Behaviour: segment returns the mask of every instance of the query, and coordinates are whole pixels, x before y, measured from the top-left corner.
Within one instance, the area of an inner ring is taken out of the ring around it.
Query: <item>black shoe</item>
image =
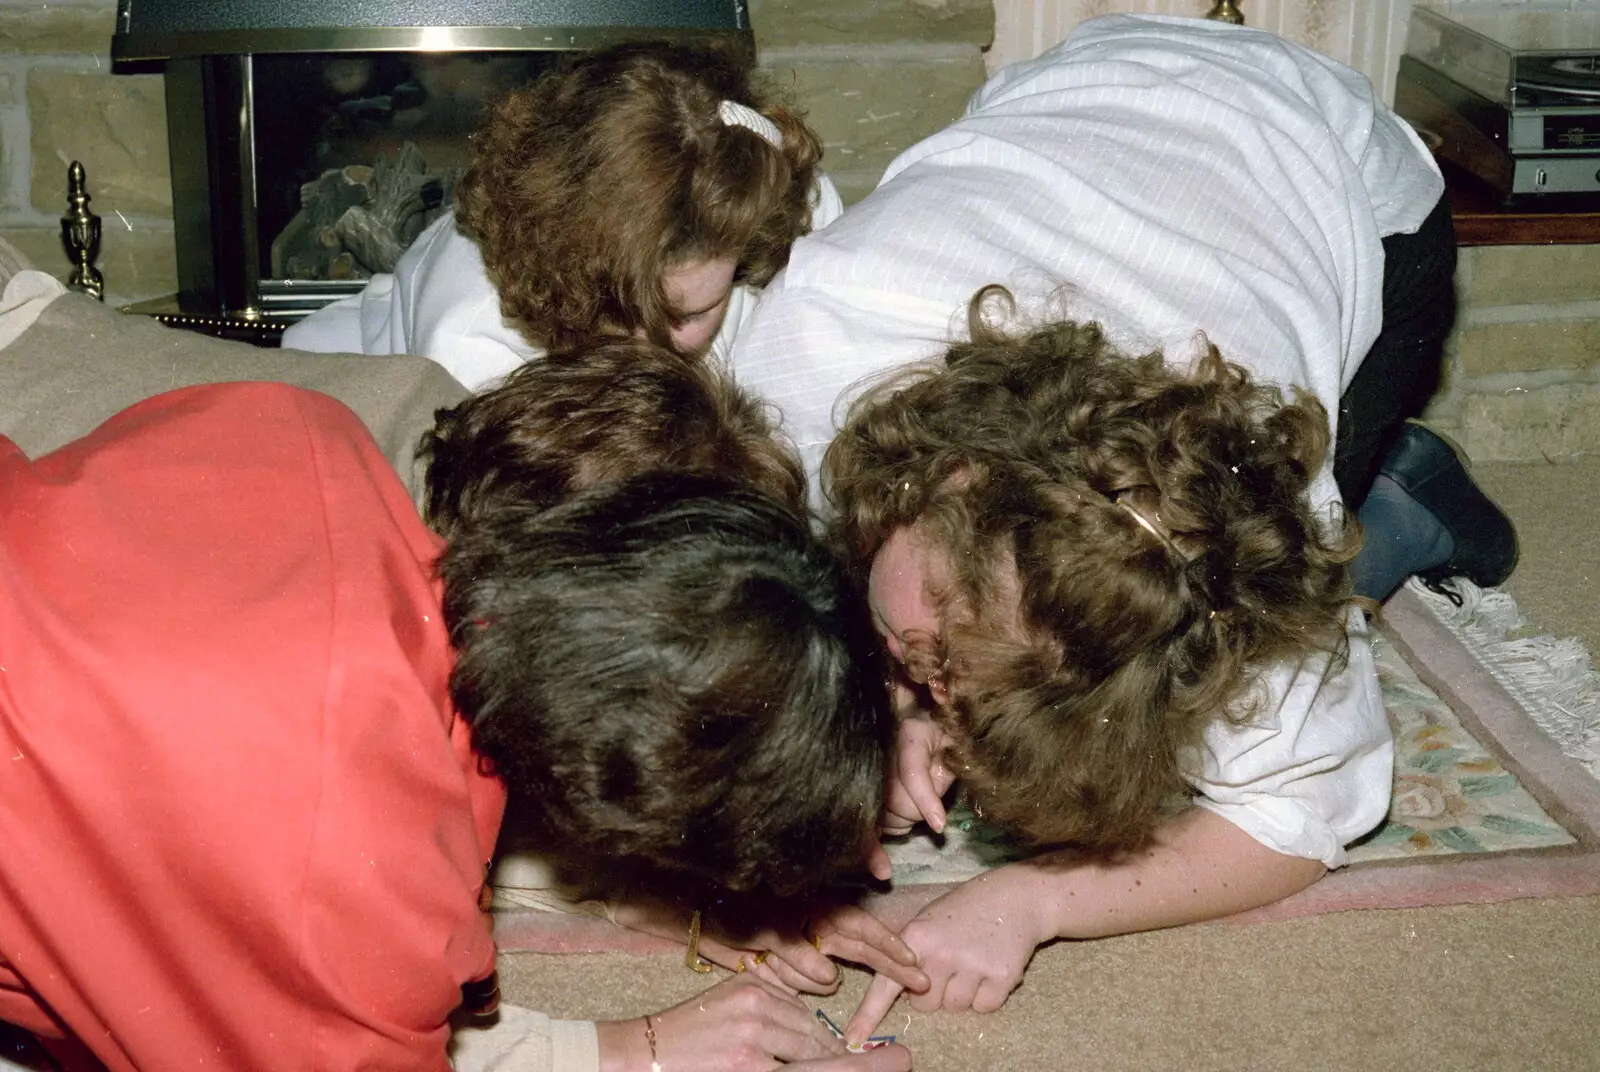
[[[1379,469],[1445,526],[1453,541],[1454,550],[1447,562],[1420,572],[1418,576],[1432,588],[1449,577],[1464,576],[1480,587],[1493,587],[1508,579],[1519,559],[1516,532],[1508,516],[1478,488],[1467,471],[1465,459],[1450,442],[1420,424],[1409,422]]]

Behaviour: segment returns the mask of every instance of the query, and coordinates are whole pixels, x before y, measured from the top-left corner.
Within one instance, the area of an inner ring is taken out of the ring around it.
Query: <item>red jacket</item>
[[[111,1069],[446,1069],[447,1020],[463,984],[493,968],[492,934],[476,902],[505,802],[500,784],[480,774],[446,694],[451,658],[431,566],[439,546],[359,420],[334,399],[279,384],[229,384],[173,391],[122,412],[89,436],[32,463],[0,437],[0,1017],[49,1037],[74,1036]]]

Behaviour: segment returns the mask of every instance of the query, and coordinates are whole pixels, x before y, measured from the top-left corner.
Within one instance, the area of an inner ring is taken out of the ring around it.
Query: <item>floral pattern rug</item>
[[[1424,683],[1381,633],[1374,638],[1374,650],[1396,747],[1395,784],[1387,821],[1349,850],[1351,864],[1413,857],[1545,848],[1573,844],[1576,839],[1552,819],[1501,762],[1466,730],[1451,708]],[[945,836],[911,835],[888,845],[898,885],[960,881],[1022,855],[1004,835],[981,822],[967,808],[953,807]]]

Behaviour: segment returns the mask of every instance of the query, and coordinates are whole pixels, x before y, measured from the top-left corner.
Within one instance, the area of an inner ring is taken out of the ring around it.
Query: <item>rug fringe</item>
[[[1407,583],[1436,619],[1452,632],[1496,680],[1520,703],[1532,721],[1557,743],[1564,754],[1583,763],[1590,773],[1600,780],[1600,678],[1584,645],[1576,638],[1545,635],[1510,638],[1511,633],[1529,624],[1509,594],[1497,589],[1482,589],[1462,577],[1449,582],[1461,599],[1460,606],[1414,579]]]

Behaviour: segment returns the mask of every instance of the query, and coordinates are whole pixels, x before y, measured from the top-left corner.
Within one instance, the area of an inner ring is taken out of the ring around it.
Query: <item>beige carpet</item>
[[[909,1014],[902,1004],[884,1025],[912,1049],[922,1072],[1171,1070],[1185,1072],[1297,1069],[1556,1070],[1600,1068],[1595,1015],[1600,989],[1600,898],[1468,908],[1351,912],[1272,924],[1205,926],[1050,947],[1037,954],[1026,981],[1001,1012],[988,1016]],[[674,958],[598,954],[585,956],[510,955],[502,966],[502,987],[513,999],[571,1016],[598,1017],[639,1012],[691,996],[702,985]],[[865,977],[852,971],[843,994],[822,1004],[837,1019],[849,1012]]]
[[[1026,982],[1002,1012],[989,1016],[910,1015],[902,1003],[886,1022],[914,1052],[923,1072],[1029,1069],[1055,1070],[1253,1069],[1600,1070],[1600,896],[1445,908],[1355,911],[1253,925],[1215,924],[1085,943],[1058,943],[1037,955]],[[1600,457],[1533,466],[1479,465],[1476,475],[1518,521],[1524,560],[1507,588],[1539,631],[1575,635],[1600,651],[1600,605],[1595,584],[1600,554]],[[635,1016],[688,997],[704,984],[671,958],[605,954],[550,956],[511,953],[501,961],[507,999],[565,1016]],[[865,980],[851,971],[843,994],[822,1004],[837,1018],[848,1013]]]

